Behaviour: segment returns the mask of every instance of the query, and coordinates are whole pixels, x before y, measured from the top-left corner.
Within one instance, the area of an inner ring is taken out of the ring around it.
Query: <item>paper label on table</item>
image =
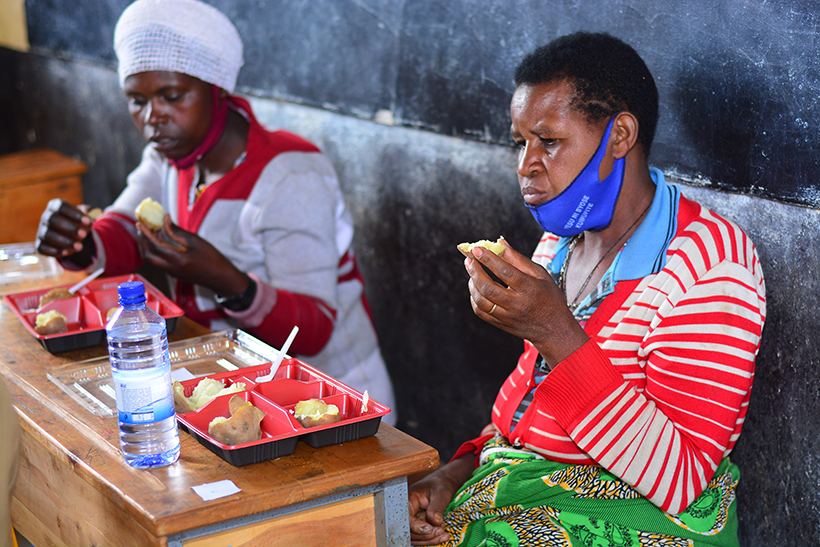
[[[208,501],[231,495],[242,491],[230,480],[224,480],[216,482],[191,487],[203,500]]]
[[[194,378],[195,376],[189,371],[184,367],[182,367],[171,371],[172,380],[180,381],[180,382]]]

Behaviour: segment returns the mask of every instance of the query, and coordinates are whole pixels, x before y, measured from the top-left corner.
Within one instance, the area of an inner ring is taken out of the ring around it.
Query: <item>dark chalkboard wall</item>
[[[700,0],[576,0],[572,1],[488,0],[210,0],[234,21],[244,39],[246,64],[240,75],[240,88],[246,92],[308,104],[369,119],[381,110],[392,110],[396,123],[489,142],[507,143],[509,102],[513,67],[529,50],[559,35],[578,30],[605,30],[628,41],[642,54],[656,77],[661,97],[661,121],[651,159],[654,164],[726,190],[812,206],[820,205],[820,14],[820,1],[804,0],[765,2],[746,0],[707,2]],[[26,0],[30,40],[35,51],[47,50],[71,57],[111,65],[115,62],[111,42],[117,17],[129,0],[86,0],[75,2]]]

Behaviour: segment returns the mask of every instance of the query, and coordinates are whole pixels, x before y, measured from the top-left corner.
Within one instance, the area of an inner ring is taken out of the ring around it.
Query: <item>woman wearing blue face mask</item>
[[[473,310],[481,319],[525,340],[525,351],[496,398],[489,424],[478,438],[464,444],[448,464],[410,487],[411,536],[414,545],[703,545],[737,545],[735,490],[740,472],[728,457],[740,433],[748,405],[756,355],[765,318],[765,285],[754,246],[738,226],[685,198],[646,162],[658,117],[657,89],[645,64],[632,48],[607,34],[576,33],[531,52],[518,67],[511,107],[511,137],[519,147],[518,178],[524,201],[545,231],[531,261],[507,245],[500,257],[479,248],[465,261]],[[490,269],[503,283],[495,282],[484,269]]]

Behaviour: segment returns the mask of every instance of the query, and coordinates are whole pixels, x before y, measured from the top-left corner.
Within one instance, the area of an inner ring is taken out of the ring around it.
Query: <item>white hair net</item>
[[[118,20],[114,35],[114,47],[119,63],[118,67],[120,86],[132,74],[149,71],[167,71],[183,73],[215,85],[233,93],[239,70],[243,63],[243,47],[241,39],[235,27],[225,15],[215,8],[197,0],[137,0],[127,7]]]

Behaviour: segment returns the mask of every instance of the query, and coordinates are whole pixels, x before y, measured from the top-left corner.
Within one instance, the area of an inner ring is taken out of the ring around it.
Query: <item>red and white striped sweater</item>
[[[665,263],[647,276],[618,281],[583,327],[591,340],[554,368],[536,388],[532,404],[509,435],[510,440],[557,462],[601,465],[633,487],[661,509],[674,515],[682,511],[705,489],[721,459],[730,453],[741,431],[750,397],[755,362],[766,314],[764,279],[753,244],[738,226],[674,192],[668,212],[678,221],[665,251]],[[509,433],[514,411],[533,384],[533,369],[539,353],[526,341],[526,349],[500,391],[492,411],[493,429]],[[535,252],[538,261],[551,262],[559,239],[545,234]],[[485,436],[465,444],[454,457],[481,448]],[[658,192],[669,191],[660,175]]]

